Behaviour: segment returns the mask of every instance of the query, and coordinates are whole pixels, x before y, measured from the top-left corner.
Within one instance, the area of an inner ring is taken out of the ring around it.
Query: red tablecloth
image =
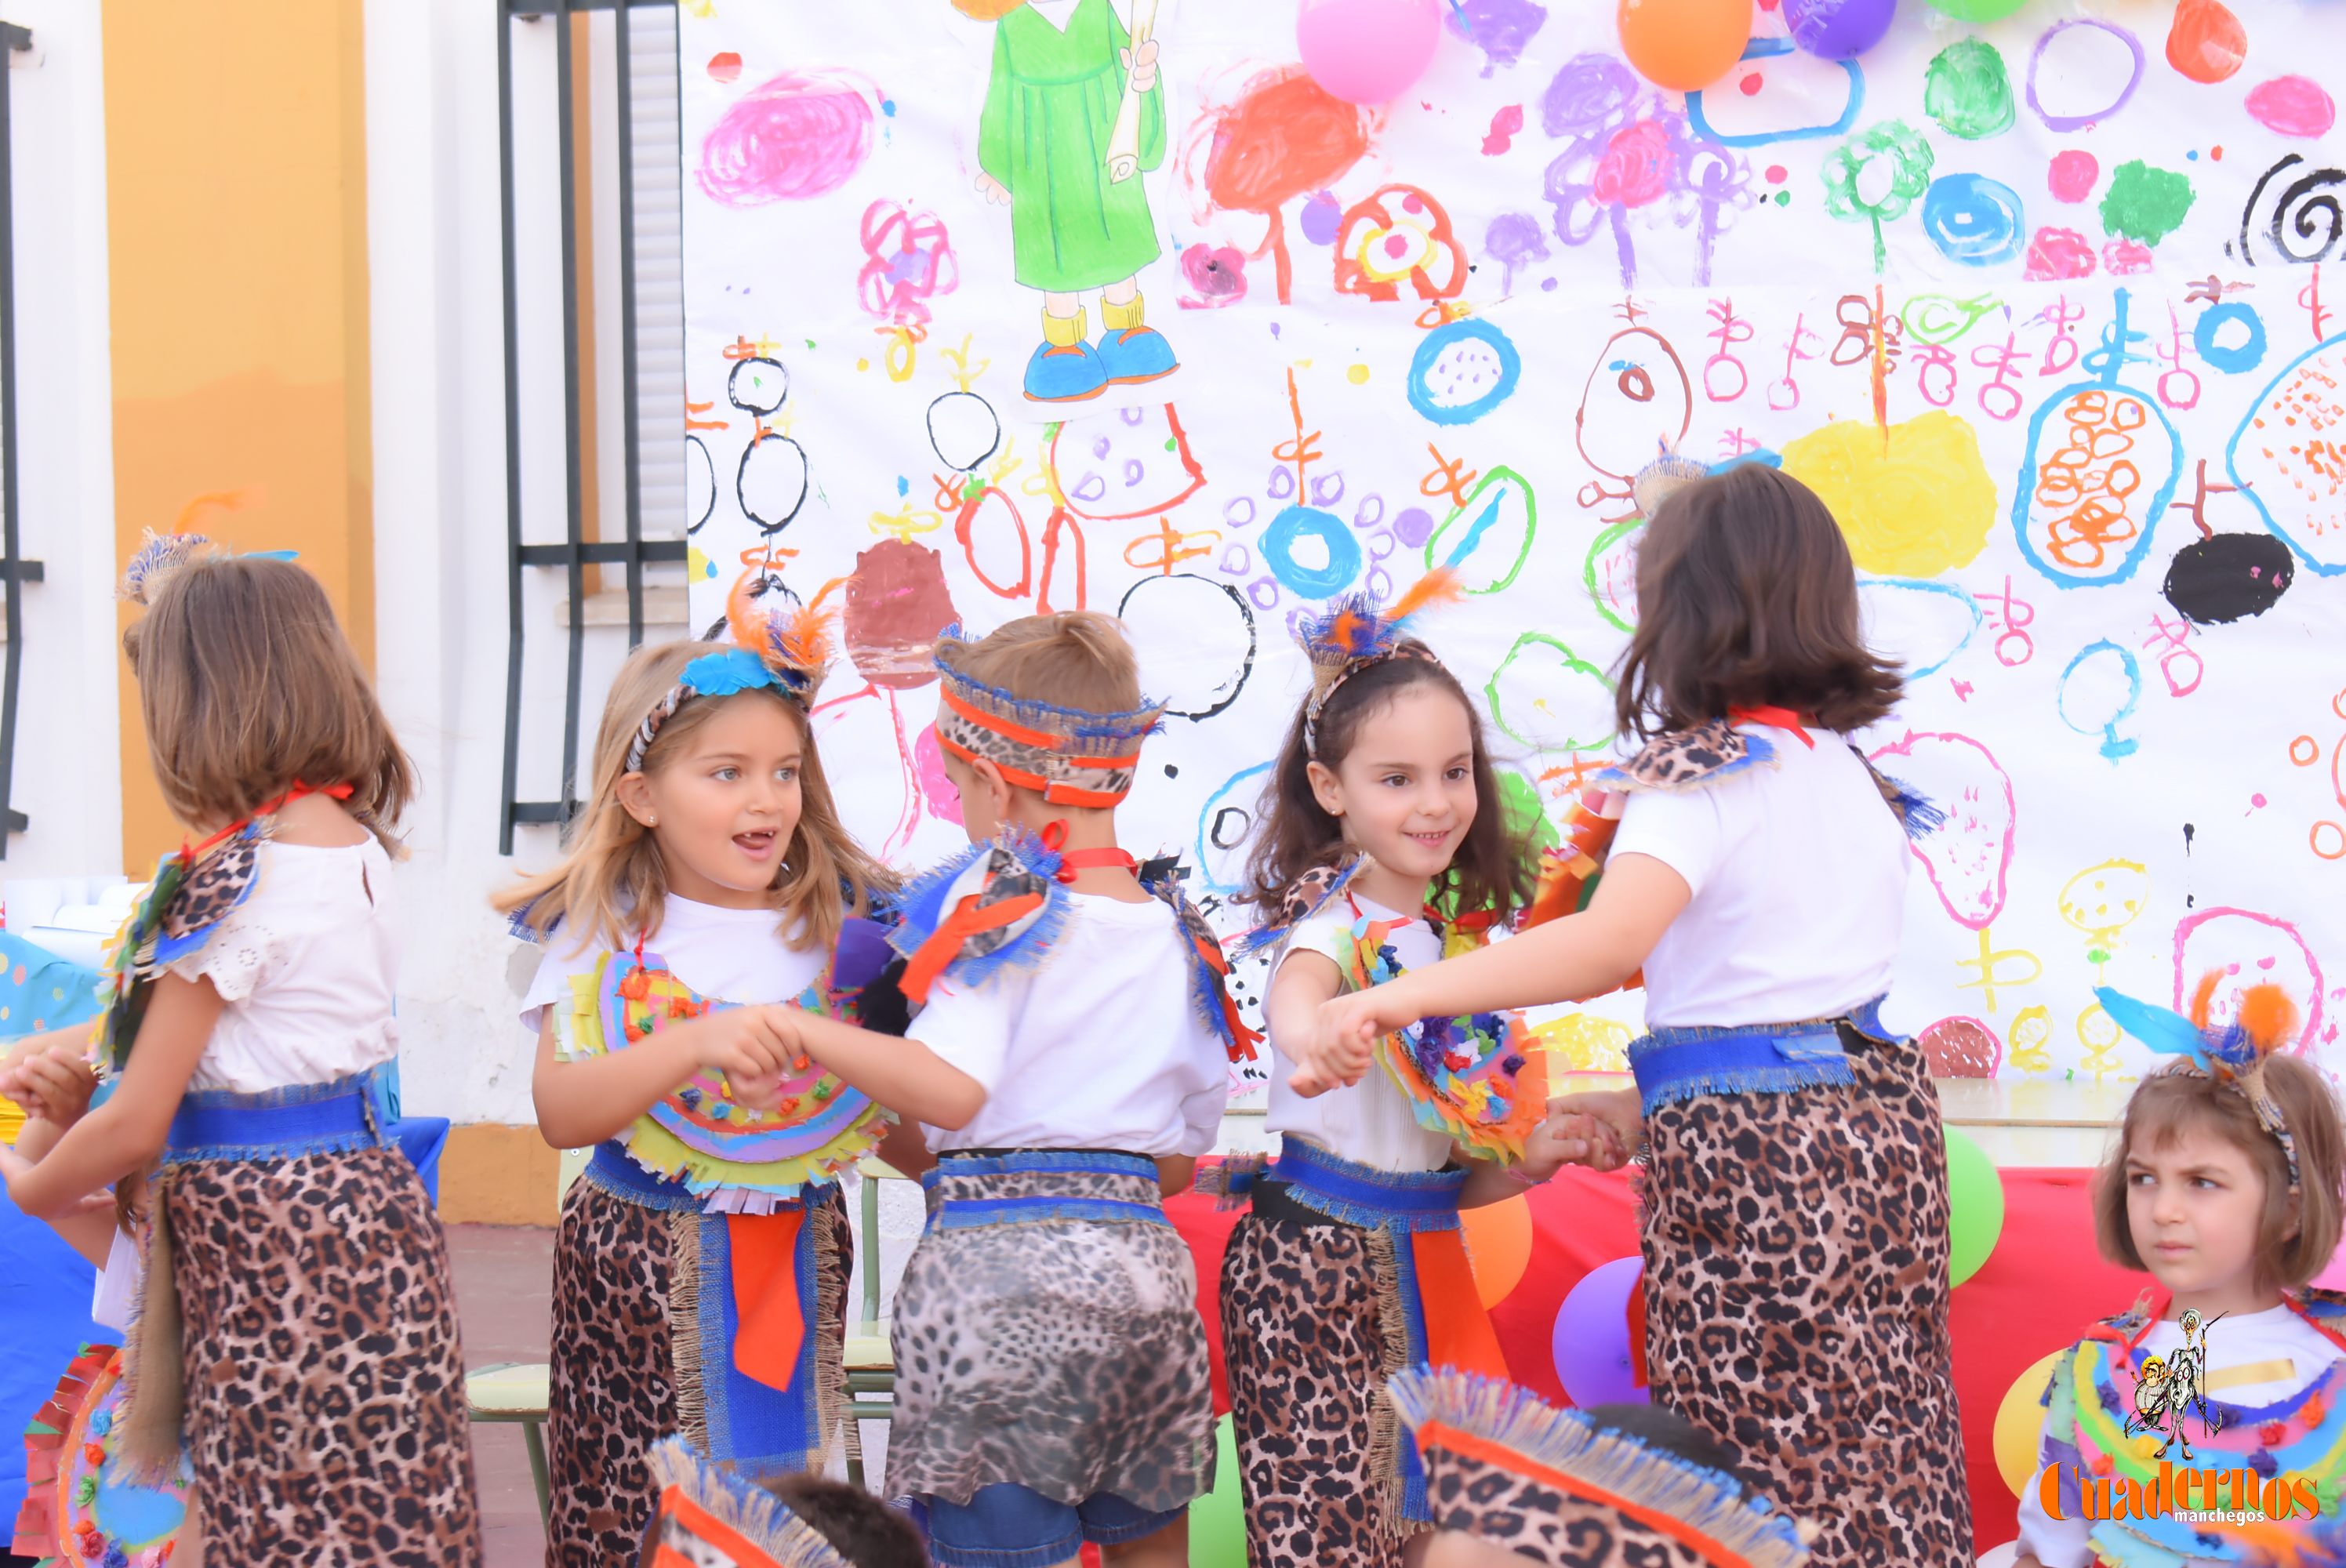
[[[1978,1551],[1999,1545],[2016,1535],[2015,1499],[1996,1471],[1992,1442],[1994,1417],[2008,1388],[2034,1360],[2071,1342],[2089,1321],[2127,1308],[2148,1280],[2102,1262],[2095,1247],[2086,1169],[2004,1169],[2006,1211],[2000,1240],[1984,1268],[1954,1291],[1954,1373],[1964,1421]],[[1603,1263],[1637,1252],[1632,1200],[1626,1175],[1596,1176],[1575,1169],[1527,1195],[1535,1234],[1530,1262],[1520,1283],[1491,1313],[1515,1380],[1556,1402],[1566,1402],[1552,1360],[1552,1329],[1562,1300],[1582,1276]],[[1216,1213],[1210,1199],[1190,1195],[1168,1202],[1168,1213],[1198,1257],[1200,1300],[1212,1354],[1217,1412],[1228,1410],[1219,1308],[1219,1265],[1237,1213]]]

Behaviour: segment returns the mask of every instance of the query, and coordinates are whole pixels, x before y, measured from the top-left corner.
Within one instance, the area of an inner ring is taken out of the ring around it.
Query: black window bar
[[[677,0],[501,0],[498,17],[509,635],[499,853],[511,854],[517,824],[564,824],[576,812],[586,619],[585,569],[588,565],[624,565],[629,648],[644,639],[644,565],[686,561],[684,539],[643,539],[637,413],[638,384],[630,11],[644,5],[673,9]],[[556,18],[556,46],[566,514],[563,544],[534,545],[523,541],[520,372],[518,346],[513,27]],[[616,13],[618,157],[617,199],[625,536],[621,542],[589,541],[582,512],[582,453],[573,95],[575,64],[570,15],[598,11]],[[550,801],[520,800],[518,776],[525,647],[525,568],[561,568],[566,574],[569,600],[560,799]]]
[[[43,581],[43,564],[19,556],[15,362],[15,311],[13,242],[13,189],[8,54],[31,50],[34,37],[28,29],[0,22],[0,594],[5,594],[5,670],[0,673],[0,859],[5,860],[9,835],[27,830],[28,819],[12,804],[12,786],[23,635],[20,597],[22,585]]]

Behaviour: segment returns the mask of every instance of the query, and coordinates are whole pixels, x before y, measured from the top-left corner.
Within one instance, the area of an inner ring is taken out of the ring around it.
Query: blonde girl
[[[853,1017],[856,993],[886,958],[885,938],[868,916],[891,881],[842,829],[807,719],[826,657],[819,623],[802,622],[752,650],[689,641],[638,650],[616,677],[598,730],[591,789],[561,862],[499,900],[547,948],[521,1013],[537,1044],[533,1088],[541,1133],[555,1146],[596,1149],[564,1205],[556,1247],[549,1457],[553,1499],[548,1568],[603,1568],[637,1552],[658,1494],[646,1455],[659,1440],[680,1432],[709,1457],[751,1475],[820,1467],[844,1450],[842,1333],[852,1238],[836,1178],[880,1134],[879,1109],[790,1050],[780,1017],[793,1008]]]

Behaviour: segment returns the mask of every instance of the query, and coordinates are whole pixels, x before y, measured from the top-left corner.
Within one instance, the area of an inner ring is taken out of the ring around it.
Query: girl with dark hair
[[[1886,1030],[1878,1013],[1899,950],[1911,830],[1927,830],[1936,813],[1875,773],[1844,737],[1887,716],[1902,693],[1898,674],[1863,644],[1852,562],[1838,525],[1814,493],[1779,471],[1749,464],[1683,485],[1649,508],[1637,575],[1640,623],[1620,666],[1619,728],[1646,742],[1633,759],[1600,777],[1594,815],[1618,819],[1594,891],[1509,941],[1331,1001],[1321,1008],[1312,1052],[1347,1083],[1364,1075],[1376,1036],[1407,1018],[1585,999],[1646,974],[1647,1034],[1628,1047],[1636,1089],[1567,1096],[1552,1105],[1551,1127],[1573,1158],[1604,1170],[1643,1156],[1647,1359],[1653,1392],[1820,1529],[1812,1561],[1824,1565],[1968,1565],[1973,1542],[1950,1356],[1947,1185],[1941,1115],[1920,1051]],[[1575,836],[1584,871],[1603,840]]]
[[[1252,1563],[1261,1568],[1294,1563],[1401,1564],[1405,1543],[1429,1528],[1424,1476],[1385,1388],[1395,1374],[1428,1363],[1504,1372],[1460,1247],[1459,1208],[1514,1194],[1559,1167],[1554,1151],[1526,1150],[1544,1115],[1545,1072],[1513,1013],[1398,1020],[1378,1045],[1383,1068],[1342,1084],[1310,1047],[1317,1008],[1330,998],[1482,943],[1528,901],[1532,866],[1519,838],[1508,830],[1480,721],[1457,679],[1402,625],[1417,606],[1448,592],[1439,574],[1384,614],[1366,601],[1342,601],[1302,630],[1316,677],[1280,755],[1250,872],[1251,901],[1270,918],[1247,948],[1279,947],[1264,1012],[1275,1051],[1267,1126],[1283,1141],[1275,1167],[1225,1169],[1224,1186],[1253,1198],[1225,1254],[1220,1298]]]

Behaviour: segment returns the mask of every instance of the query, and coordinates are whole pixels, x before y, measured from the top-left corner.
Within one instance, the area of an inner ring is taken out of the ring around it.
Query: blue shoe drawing
[[[1110,330],[1102,334],[1096,350],[1109,384],[1127,384],[1148,382],[1166,376],[1178,368],[1178,362],[1168,341],[1153,328],[1143,326],[1130,329]]]
[[[1080,341],[1062,348],[1046,342],[1037,347],[1028,363],[1024,382],[1025,394],[1029,400],[1050,402],[1077,402],[1097,396],[1109,382],[1100,357],[1088,344]]]

